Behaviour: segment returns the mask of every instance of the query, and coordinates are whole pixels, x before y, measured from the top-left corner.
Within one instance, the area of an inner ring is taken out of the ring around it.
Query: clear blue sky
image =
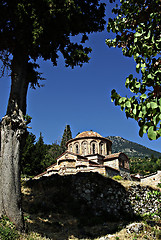
[[[41,66],[40,70],[46,79],[44,87],[35,90],[29,89],[28,93],[27,108],[27,112],[32,118],[32,122],[30,125],[32,128],[31,132],[38,138],[41,131],[44,138],[45,143],[51,144],[56,141],[60,141],[66,124],[70,125],[74,137],[80,132],[88,130],[96,131],[105,137],[109,135],[116,136],[120,136],[126,139],[143,145],[157,151],[161,151],[161,139],[154,141],[149,141],[146,135],[142,138],[139,137],[137,122],[131,119],[126,119],[124,112],[121,112],[120,108],[111,103],[110,96],[111,91],[114,87],[122,96],[129,95],[129,92],[124,85],[126,77],[131,73],[135,73],[135,66],[133,59],[127,58],[122,55],[121,49],[108,48],[105,43],[105,39],[111,36],[107,32],[105,26],[105,31],[101,33],[97,33],[90,35],[88,45],[92,47],[91,60],[81,68],[77,66],[74,70],[64,67],[64,62],[61,56],[60,56],[57,67],[53,67],[49,61],[45,62],[41,60],[38,61]],[[4,117],[6,110],[10,87],[10,80],[9,76],[4,78],[0,79],[0,118]],[[107,13],[109,18],[109,7]]]

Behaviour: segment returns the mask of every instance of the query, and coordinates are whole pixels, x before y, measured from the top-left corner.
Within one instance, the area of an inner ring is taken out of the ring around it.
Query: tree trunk
[[[28,82],[26,76],[27,69],[28,59],[23,53],[22,49],[18,48],[13,55],[12,65],[11,82],[11,90],[8,105],[6,116],[2,119],[1,126],[1,145],[0,168],[0,215],[4,215],[8,216],[10,220],[14,223],[19,230],[23,230],[24,228],[23,214],[21,204],[21,195],[20,172],[20,161],[21,145],[22,139],[26,130],[26,126],[23,115],[27,114],[26,113],[26,98],[28,86]]]

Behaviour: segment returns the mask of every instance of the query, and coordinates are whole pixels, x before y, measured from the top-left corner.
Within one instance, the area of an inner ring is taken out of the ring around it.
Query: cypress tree
[[[61,148],[62,154],[65,150],[66,152],[66,145],[67,141],[69,141],[72,137],[72,133],[70,127],[70,125],[66,125],[66,127],[65,127],[61,142]]]

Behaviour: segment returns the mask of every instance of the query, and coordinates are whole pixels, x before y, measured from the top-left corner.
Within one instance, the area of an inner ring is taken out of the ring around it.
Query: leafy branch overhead
[[[31,82],[31,86],[34,87],[38,81],[42,79],[39,73],[35,69],[40,66],[34,62],[40,57],[44,60],[51,60],[54,66],[56,66],[58,57],[59,57],[58,52],[61,52],[65,60],[65,65],[73,68],[78,65],[81,66],[89,61],[89,56],[87,55],[91,52],[91,48],[82,45],[88,40],[88,34],[94,32],[103,30],[105,22],[104,18],[105,4],[99,2],[99,0],[88,0],[84,1],[80,0],[75,1],[73,0],[37,0],[31,1],[33,0],[14,1],[2,0],[0,3],[0,9],[1,13],[0,18],[0,59],[3,63],[2,74],[4,71],[4,67],[11,68],[12,62],[10,58],[15,55],[16,50],[21,48],[21,52],[28,57],[28,73],[29,71],[28,81]],[[81,37],[80,43],[75,42],[72,38],[72,36],[80,35]]]
[[[98,0],[0,0],[0,60],[2,63],[1,75],[3,76],[5,69],[9,70],[11,81],[11,86],[9,99],[6,113],[1,122],[1,150],[0,166],[1,164],[0,185],[0,215],[7,215],[20,231],[24,229],[23,215],[20,201],[21,197],[20,178],[20,154],[22,150],[23,143],[23,139],[26,135],[26,124],[30,122],[31,118],[26,115],[27,95],[29,84],[33,88],[39,86],[39,80],[43,79],[39,70],[39,64],[37,64],[37,59],[50,60],[55,67],[60,53],[64,56],[65,65],[70,67],[81,66],[89,61],[89,54],[91,49],[84,44],[88,38],[90,33],[104,30],[105,20],[104,21],[105,11],[105,5]],[[40,157],[44,156],[43,143],[42,135],[40,141],[35,145],[36,151],[36,166],[40,161]],[[29,138],[29,150],[27,147],[23,160],[25,161],[33,150],[34,137]],[[30,160],[29,165],[33,166],[33,159],[30,155]],[[47,155],[45,159],[50,163],[50,154]],[[30,167],[25,162],[26,172]],[[43,162],[38,166],[42,167],[46,165]],[[53,149],[58,147],[54,145]],[[40,147],[41,151],[39,151],[38,146]],[[73,36],[79,36],[76,38]]]
[[[136,64],[136,73],[139,75],[136,77],[131,74],[126,78],[125,86],[132,92],[133,96],[131,97],[123,97],[114,90],[111,93],[111,98],[115,105],[120,105],[122,112],[124,109],[127,118],[132,118],[136,120],[140,128],[139,135],[142,137],[144,133],[148,133],[148,139],[155,140],[161,136],[161,59],[160,55],[161,51],[161,0],[129,0],[131,1],[120,0],[120,3],[115,6],[112,11],[117,16],[113,19],[109,18],[107,29],[109,33],[111,31],[117,35],[114,39],[107,39],[106,44],[110,47],[115,47],[122,48],[123,55],[129,57],[133,57]],[[111,0],[110,3],[115,2],[115,0]]]

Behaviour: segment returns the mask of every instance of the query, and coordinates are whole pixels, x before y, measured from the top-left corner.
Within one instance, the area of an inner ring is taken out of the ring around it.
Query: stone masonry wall
[[[142,177],[141,180],[142,183],[148,183],[150,186],[152,184],[157,186],[157,184],[161,182],[161,171],[158,170],[156,173],[153,173],[147,176]]]
[[[89,217],[94,216],[111,220],[129,219],[133,219],[138,214],[149,214],[149,213],[154,215],[161,210],[161,192],[153,189],[147,186],[145,187],[138,184],[132,182],[131,186],[127,190],[119,183],[110,178],[105,177],[97,173],[79,173],[75,175],[61,176],[57,174],[49,177],[43,177],[37,180],[30,180],[27,184],[34,189],[33,193],[37,192],[37,195],[44,195],[45,197],[43,201],[43,207],[50,205],[55,207],[54,208],[66,205],[69,211],[76,212],[80,216],[88,215]]]
[[[154,189],[148,186],[141,186],[140,184],[136,184],[131,186],[130,186],[128,190],[128,197],[131,203],[134,213],[138,215],[153,214],[155,218],[159,212],[160,210],[161,212],[161,192]]]

